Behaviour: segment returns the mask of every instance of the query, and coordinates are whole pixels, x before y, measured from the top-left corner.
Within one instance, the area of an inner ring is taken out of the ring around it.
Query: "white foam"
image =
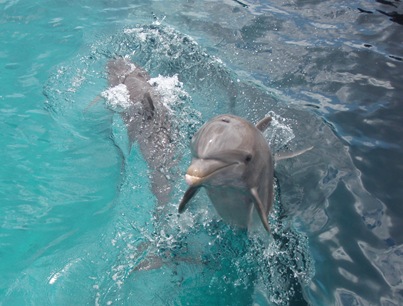
[[[264,133],[265,137],[269,140],[270,146],[272,146],[277,150],[286,145],[295,137],[295,135],[288,120],[278,115],[271,111],[267,115],[271,116],[272,120],[269,126]]]
[[[130,95],[128,90],[125,84],[119,84],[106,90],[101,93],[101,95],[106,101],[106,105],[112,110],[116,112],[121,112],[129,108],[131,104],[130,101]]]
[[[51,285],[55,284],[58,279],[66,273],[67,273],[72,266],[80,261],[80,259],[76,259],[66,264],[60,271],[53,273],[53,274],[49,279],[48,283]]]
[[[183,89],[183,83],[179,81],[177,73],[171,77],[167,77],[159,75],[158,77],[152,78],[149,80],[149,84],[153,86],[159,94],[162,102],[167,109],[173,112],[172,107],[175,104],[179,101],[181,97],[189,97],[188,93]]]

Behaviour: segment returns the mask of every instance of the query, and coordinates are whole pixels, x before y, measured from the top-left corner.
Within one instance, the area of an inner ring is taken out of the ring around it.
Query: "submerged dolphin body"
[[[207,193],[217,212],[226,222],[237,227],[251,229],[259,217],[265,229],[269,232],[268,214],[272,206],[273,198],[274,159],[269,146],[262,133],[270,123],[272,117],[266,117],[255,126],[242,118],[232,115],[220,115],[205,123],[194,136],[191,143],[192,161],[186,173],[186,181],[190,186],[185,193],[179,205],[179,212],[182,213],[190,199],[203,187],[206,189]],[[311,148],[291,154],[283,155],[280,159],[290,158],[303,153]]]
[[[134,64],[129,60],[125,58],[117,58],[108,62],[107,67],[108,80],[110,87],[125,85],[129,96],[129,105],[120,113],[127,129],[130,144],[137,142],[144,157],[151,171],[151,180],[153,192],[156,196],[160,205],[167,203],[171,187],[168,177],[165,170],[169,168],[172,163],[172,140],[171,136],[172,130],[168,111],[161,101],[161,99],[149,83],[150,78],[147,72]]]

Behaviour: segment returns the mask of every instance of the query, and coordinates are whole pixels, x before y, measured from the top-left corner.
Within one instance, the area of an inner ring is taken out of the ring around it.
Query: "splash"
[[[270,111],[267,115],[272,117],[272,120],[269,126],[264,133],[264,134],[270,145],[276,151],[287,145],[289,142],[295,138],[295,136],[290,123],[290,120],[282,117],[274,112],[275,111]]]
[[[181,101],[185,101],[186,99],[190,99],[190,95],[183,89],[183,83],[179,81],[177,73],[171,77],[166,77],[159,75],[158,77],[152,78],[148,81],[150,85],[154,86],[156,90],[159,94],[162,100],[163,105],[171,112],[174,112],[174,109],[177,109]]]
[[[108,108],[115,112],[123,112],[129,108],[131,104],[130,99],[130,94],[125,84],[119,84],[106,90],[101,93],[101,97],[105,98],[106,104]]]

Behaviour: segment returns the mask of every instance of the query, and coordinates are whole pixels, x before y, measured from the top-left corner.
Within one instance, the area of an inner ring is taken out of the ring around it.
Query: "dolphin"
[[[266,231],[270,231],[268,215],[273,203],[274,158],[268,143],[262,133],[269,125],[271,121],[271,117],[264,118],[255,125],[244,119],[237,116],[226,114],[215,117],[203,125],[193,137],[191,143],[192,162],[186,172],[185,179],[189,186],[184,195],[179,205],[178,211],[182,214],[190,200],[203,186],[207,193],[217,212],[225,222],[236,227],[250,229],[260,219]],[[278,159],[284,159],[300,155],[313,147],[290,154],[283,154]]]
[[[120,114],[126,126],[130,145],[137,142],[144,157],[150,169],[151,177],[152,191],[156,195],[159,205],[167,203],[171,189],[169,178],[167,171],[172,165],[173,161],[173,147],[172,134],[174,130],[172,127],[168,109],[163,104],[159,95],[149,83],[150,77],[146,71],[126,58],[119,57],[111,60],[107,63],[107,73],[109,86],[113,87],[124,84],[129,94],[129,104]]]

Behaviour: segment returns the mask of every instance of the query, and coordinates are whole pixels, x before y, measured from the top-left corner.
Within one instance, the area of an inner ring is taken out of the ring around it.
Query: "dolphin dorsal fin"
[[[272,119],[269,115],[268,117],[266,117],[261,120],[256,124],[256,128],[262,132],[264,132],[270,124],[270,123]]]
[[[145,115],[146,113],[148,118],[146,119],[150,119],[154,116],[154,112],[155,108],[153,100],[149,92],[146,92],[143,97],[143,100],[142,100],[145,113]]]
[[[255,208],[256,209],[264,227],[267,231],[268,232],[270,232],[270,228],[268,222],[266,210],[264,208],[263,203],[262,203],[258,194],[256,186],[250,189],[250,190]]]

